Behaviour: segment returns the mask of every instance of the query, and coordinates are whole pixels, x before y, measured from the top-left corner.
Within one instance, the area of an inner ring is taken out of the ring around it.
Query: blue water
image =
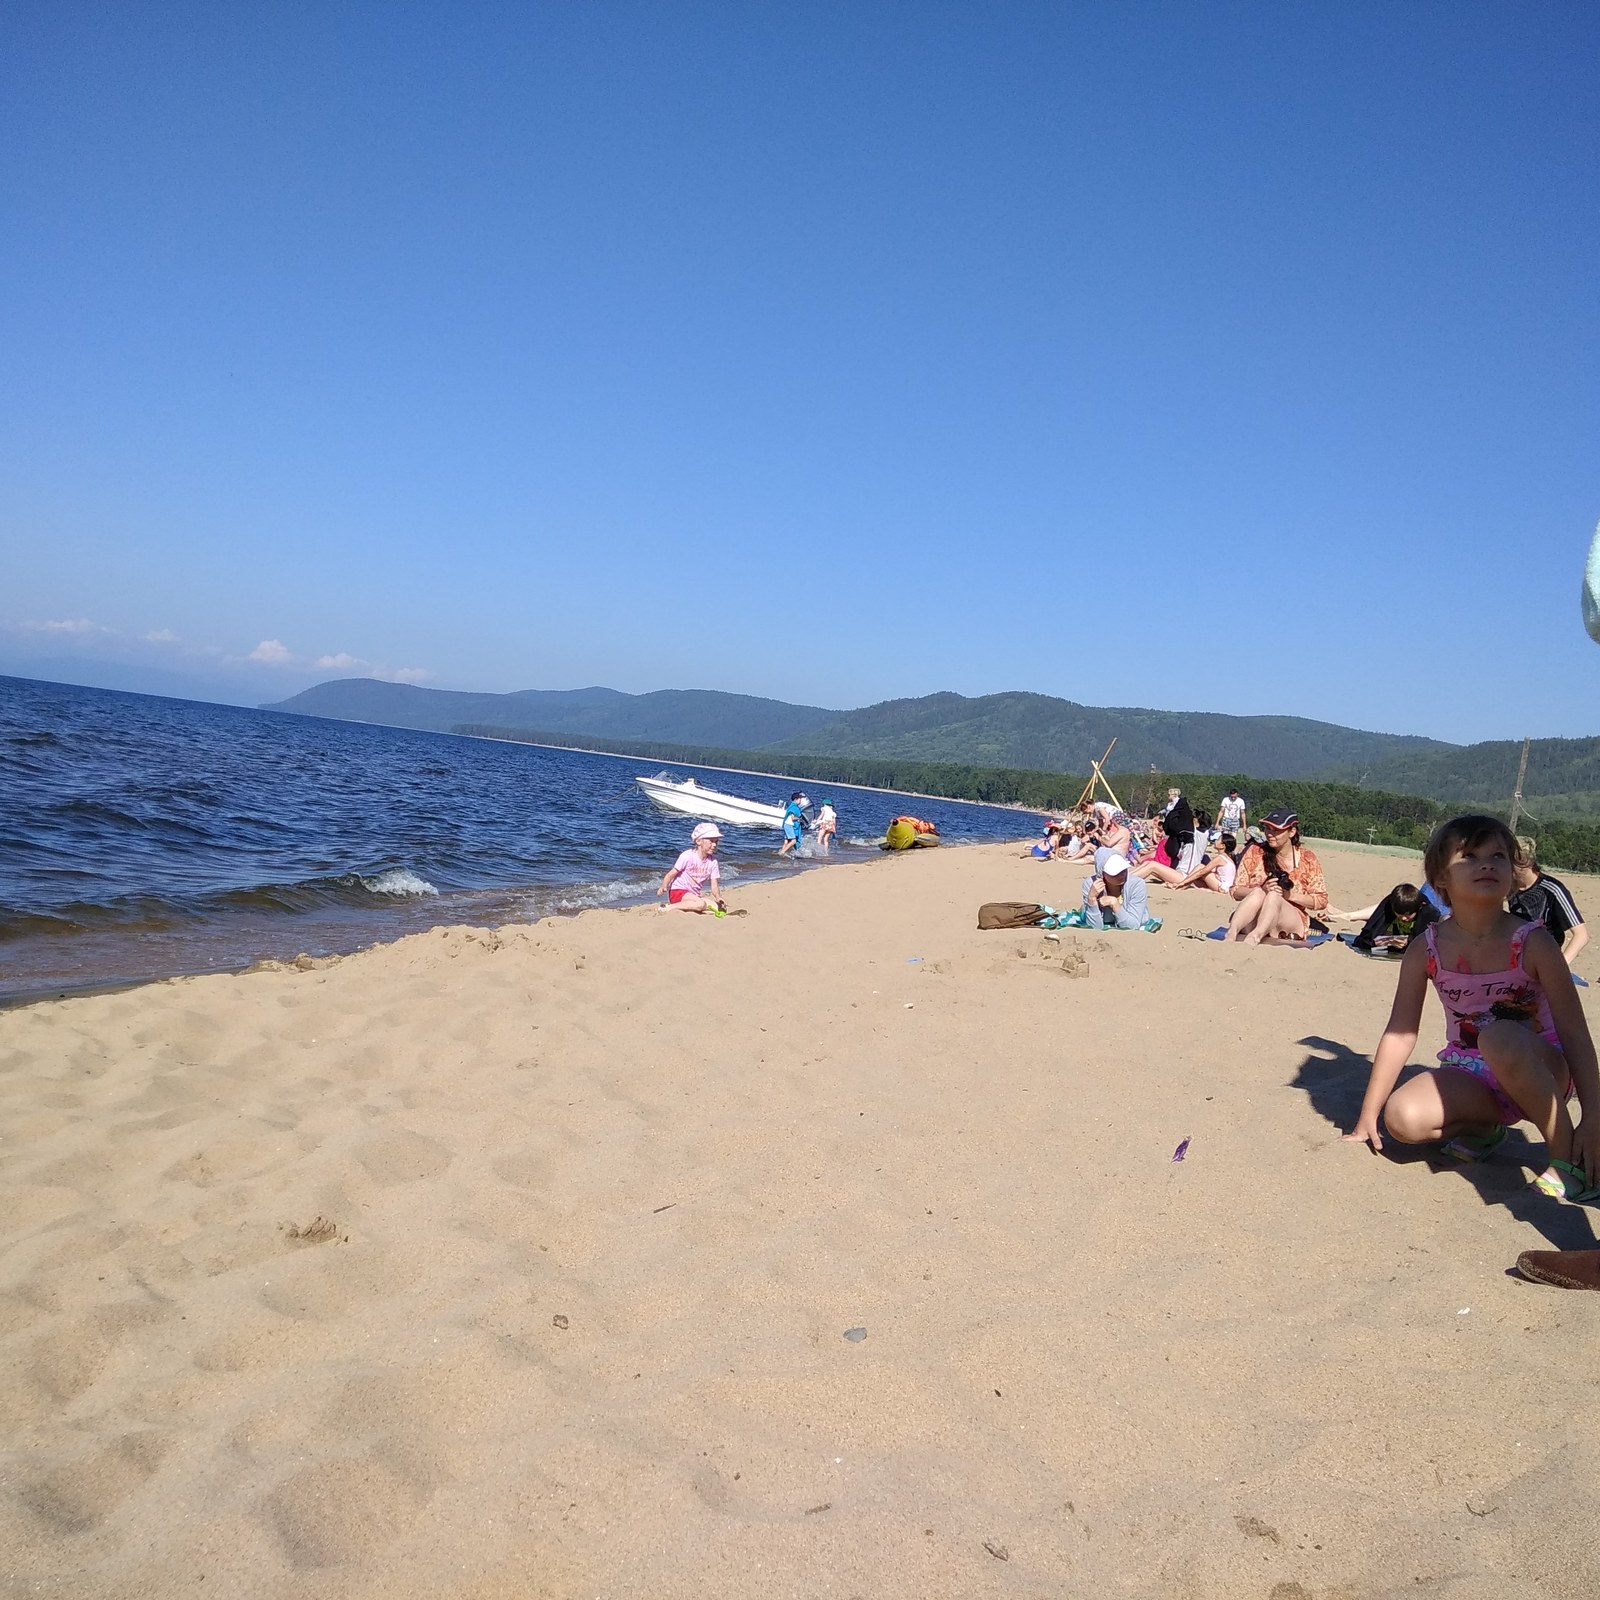
[[[798,783],[788,780],[261,711],[0,677],[0,1000],[249,965],[258,959],[342,953],[437,924],[502,925],[596,905],[646,899],[687,839],[692,820],[657,811],[632,781],[664,770],[755,799],[783,803]],[[812,799],[833,798],[841,829],[832,860],[865,860],[893,815],[908,812],[935,820],[948,843],[1019,839],[1034,832],[1024,812],[810,783]],[[726,883],[800,869],[776,861],[777,833],[725,827],[721,856]]]

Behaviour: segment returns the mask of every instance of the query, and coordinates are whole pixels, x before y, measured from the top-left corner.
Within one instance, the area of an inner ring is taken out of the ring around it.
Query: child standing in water
[[[780,857],[788,856],[792,852],[798,853],[805,825],[805,811],[810,802],[802,791],[796,791],[784,809],[782,825],[783,842],[778,853]]]
[[[1600,1079],[1594,1045],[1566,963],[1549,932],[1506,911],[1518,849],[1510,830],[1497,818],[1467,814],[1437,828],[1424,857],[1424,877],[1447,902],[1451,915],[1413,938],[1402,961],[1391,1015],[1377,1050],[1357,1126],[1344,1138],[1382,1148],[1379,1122],[1401,1144],[1443,1141],[1443,1153],[1467,1162],[1483,1159],[1504,1139],[1506,1128],[1525,1119],[1535,1124],[1546,1144],[1549,1161],[1534,1185],[1553,1197],[1577,1200],[1600,1198]],[[1394,1088],[1416,1042],[1424,996],[1431,980],[1445,1010],[1448,1040],[1436,1067]],[[1566,1101],[1576,1092],[1583,1119],[1575,1129]]]
[[[815,825],[815,837],[818,851],[823,854],[828,853],[831,841],[837,830],[837,817],[831,799],[823,799]]]
[[[714,823],[702,822],[693,828],[691,846],[681,854],[665,875],[656,893],[668,895],[668,904],[660,910],[674,908],[688,912],[726,911],[720,892],[719,869],[715,854],[721,833]]]

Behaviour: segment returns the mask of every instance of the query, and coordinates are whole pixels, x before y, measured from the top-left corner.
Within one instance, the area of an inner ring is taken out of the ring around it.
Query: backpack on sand
[[[1013,929],[1036,926],[1051,914],[1048,908],[1037,904],[1014,902],[991,902],[981,906],[978,913],[977,927],[984,930]]]

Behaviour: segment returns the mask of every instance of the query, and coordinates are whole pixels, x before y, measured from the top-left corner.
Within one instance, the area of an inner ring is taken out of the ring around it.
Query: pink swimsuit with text
[[[1478,1048],[1479,1030],[1501,1019],[1528,1026],[1557,1051],[1561,1048],[1544,992],[1533,975],[1524,968],[1522,960],[1526,940],[1541,924],[1525,921],[1512,936],[1510,949],[1512,964],[1507,970],[1486,974],[1445,970],[1438,959],[1434,925],[1426,928],[1427,971],[1445,1011],[1448,1043],[1438,1056],[1440,1066],[1470,1073],[1488,1086],[1504,1124],[1511,1125],[1524,1119],[1525,1112],[1508,1096]],[[1569,1075],[1564,1093],[1570,1097],[1573,1088]]]

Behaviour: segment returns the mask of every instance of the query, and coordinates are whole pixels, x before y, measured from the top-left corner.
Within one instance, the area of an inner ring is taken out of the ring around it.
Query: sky
[[[254,704],[347,674],[466,689],[710,687],[840,708],[933,692],[1027,689],[1094,704],[1296,715],[1457,740],[1600,733],[1600,657],[1578,618],[1582,561],[1600,509],[1600,122],[1592,112],[1600,7],[1568,3],[1024,3],[676,4],[146,3],[11,0],[0,35],[0,672]]]

